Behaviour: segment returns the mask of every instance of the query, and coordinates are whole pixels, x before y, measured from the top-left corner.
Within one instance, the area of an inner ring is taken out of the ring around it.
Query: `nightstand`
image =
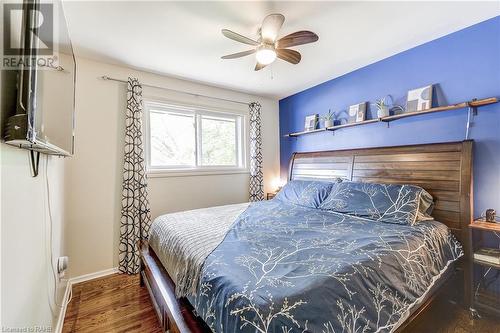
[[[274,193],[267,193],[266,196],[266,200],[270,200],[274,198],[276,196],[277,192],[272,192]]]
[[[491,294],[492,293],[480,292],[479,288],[484,279],[486,273],[492,270],[496,270],[500,273],[500,264],[492,263],[474,258],[474,252],[483,246],[484,242],[484,233],[496,233],[500,236],[500,223],[492,223],[479,220],[475,220],[469,225],[470,231],[470,252],[469,271],[471,284],[470,289],[470,309],[472,317],[478,317],[477,309],[496,315],[500,315],[500,296]],[[480,268],[481,272],[478,282],[476,281],[475,268]],[[479,236],[476,239],[475,235]],[[495,247],[500,249],[500,246]],[[500,243],[500,238],[498,240]]]

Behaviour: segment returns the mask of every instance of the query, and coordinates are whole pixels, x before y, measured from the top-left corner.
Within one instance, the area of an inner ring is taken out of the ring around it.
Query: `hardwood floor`
[[[73,298],[67,308],[63,331],[64,333],[75,332],[142,332],[153,333],[162,332],[146,289],[139,286],[139,277],[117,274],[79,284],[73,286]],[[496,333],[500,332],[500,318],[492,318],[484,317],[478,320],[470,320],[468,312],[459,307],[444,301],[438,301],[426,313],[418,325],[406,331],[406,333]]]
[[[116,274],[78,284],[73,287],[73,297],[66,311],[63,333],[76,332],[80,333],[89,332],[143,332],[160,333],[161,329],[148,294],[147,289],[139,287],[139,275],[131,276],[123,274]]]
[[[500,318],[494,318],[483,315],[481,319],[471,320],[469,316],[469,312],[460,307],[443,300],[437,300],[437,303],[433,304],[413,328],[405,330],[405,333],[425,333],[429,332],[436,333],[500,333]]]

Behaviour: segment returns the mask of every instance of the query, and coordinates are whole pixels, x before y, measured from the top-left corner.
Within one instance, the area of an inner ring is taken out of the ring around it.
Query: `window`
[[[199,107],[189,107],[150,102],[145,102],[145,136],[147,168],[149,173],[156,173],[166,171],[178,172],[187,171],[245,171],[245,159],[245,116],[239,114],[214,111]]]

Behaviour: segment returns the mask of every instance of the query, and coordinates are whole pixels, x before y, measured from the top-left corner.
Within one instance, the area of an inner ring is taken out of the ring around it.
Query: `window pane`
[[[201,125],[201,138],[202,143],[201,156],[202,165],[207,166],[237,166],[236,153],[236,120],[229,118],[222,118],[202,116]]]
[[[151,111],[150,114],[150,134],[151,138],[150,143],[151,166],[195,166],[195,139],[194,116],[190,115]]]

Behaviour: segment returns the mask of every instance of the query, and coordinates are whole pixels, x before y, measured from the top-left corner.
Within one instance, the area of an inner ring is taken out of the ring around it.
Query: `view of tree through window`
[[[222,119],[202,116],[201,124],[202,144],[201,154],[202,156],[202,165],[210,166],[225,165],[236,165],[236,123],[235,119]]]
[[[147,102],[145,106],[145,111],[147,130],[146,145],[148,168],[157,170],[166,169],[213,169],[219,167],[226,169],[227,167],[244,168],[244,150],[243,141],[244,135],[243,131],[244,117],[240,115],[213,111],[199,110]]]
[[[150,136],[151,140],[150,145],[151,166],[163,166],[167,165],[174,166],[195,166],[195,140],[194,115],[177,114],[164,112],[150,111]]]

